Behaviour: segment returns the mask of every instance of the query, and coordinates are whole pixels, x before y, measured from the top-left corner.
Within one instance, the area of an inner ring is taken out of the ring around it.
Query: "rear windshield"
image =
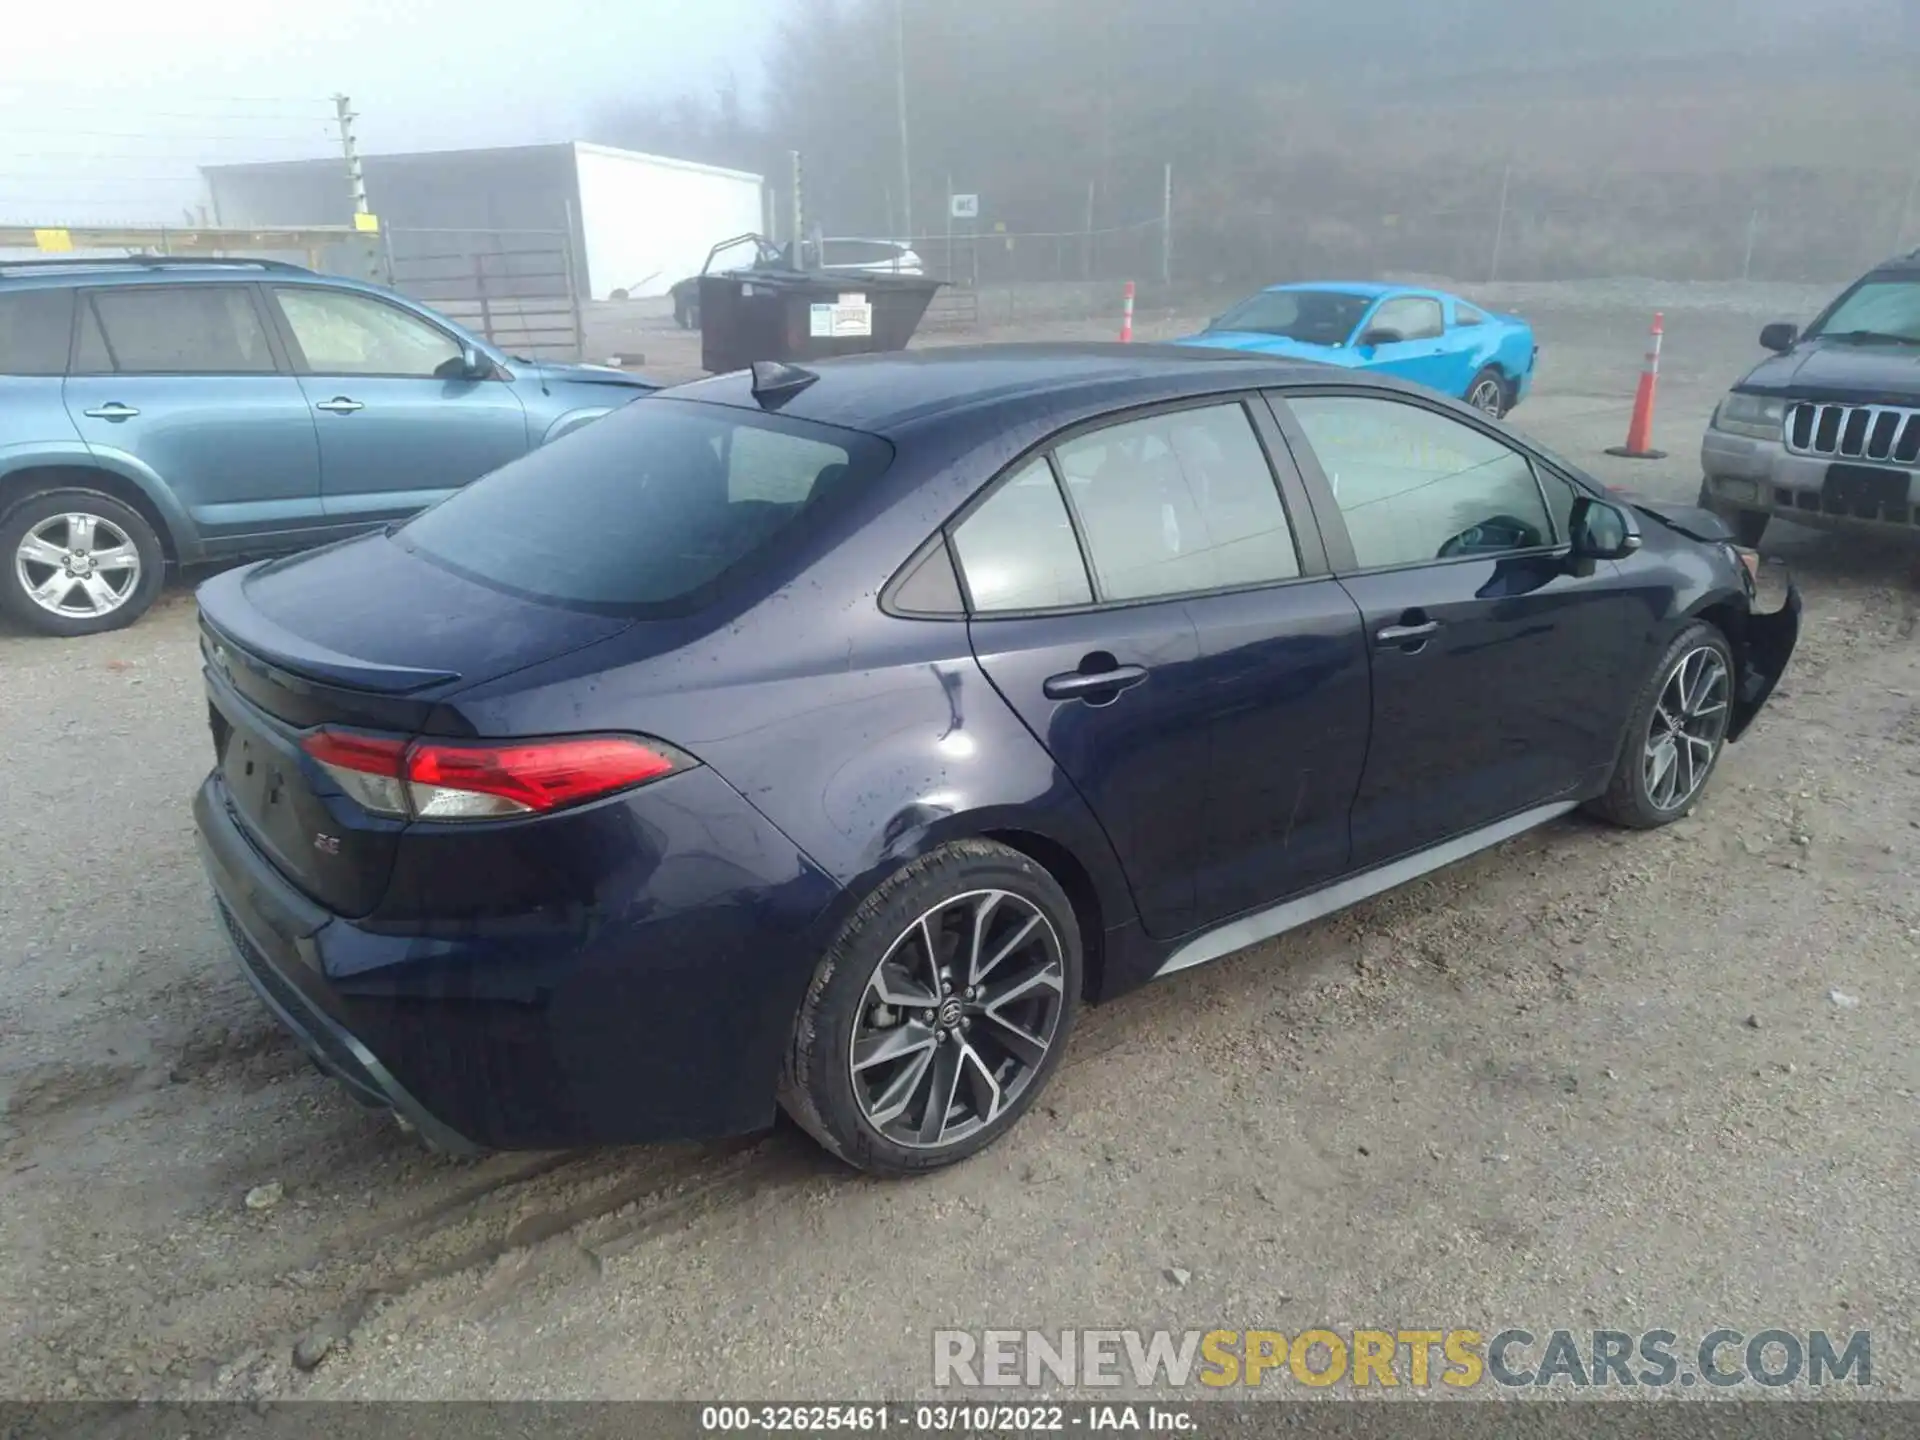
[[[840,497],[872,481],[891,459],[891,447],[877,437],[726,407],[651,397],[641,399],[482,478],[399,528],[399,543],[464,575],[537,601],[622,614],[685,611],[708,601],[728,576],[792,541]]]

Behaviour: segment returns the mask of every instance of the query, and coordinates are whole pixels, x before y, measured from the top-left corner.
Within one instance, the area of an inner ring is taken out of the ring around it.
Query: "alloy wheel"
[[[1478,410],[1497,418],[1501,415],[1504,396],[1503,387],[1497,379],[1490,376],[1481,379],[1474,386],[1468,397],[1468,404]]]
[[[17,580],[31,601],[50,613],[71,619],[94,619],[120,609],[138,591],[143,565],[137,547],[121,528],[104,517],[80,512],[51,516],[28,529],[16,550],[15,565]]]
[[[850,1040],[848,1059],[855,1098],[866,1121],[886,1139],[908,1148],[936,1149],[962,1142],[987,1127],[1014,1105],[1032,1083],[1052,1048],[1064,1007],[1065,972],[1060,941],[1050,921],[1032,902],[1006,890],[981,890],[953,897],[923,914],[895,940],[867,980]]]
[[[1731,687],[1729,669],[1719,649],[1703,645],[1686,653],[1676,662],[1662,686],[1651,717],[1644,748],[1643,775],[1649,804],[1663,813],[1680,809],[1696,796],[1712,766],[1727,729]]]

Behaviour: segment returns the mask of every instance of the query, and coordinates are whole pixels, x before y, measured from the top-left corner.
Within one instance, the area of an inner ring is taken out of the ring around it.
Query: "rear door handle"
[[[1377,632],[1376,639],[1381,645],[1405,645],[1426,640],[1439,631],[1439,622],[1430,620],[1423,623],[1411,624],[1399,624],[1385,627]]]
[[[316,403],[316,409],[338,414],[348,414],[364,408],[361,403],[344,396],[337,396],[330,400]]]
[[[140,413],[139,409],[117,402],[110,403],[87,410],[83,413],[90,418],[115,421],[137,417]]]
[[[1110,669],[1089,673],[1077,671],[1054,675],[1043,682],[1043,692],[1047,698],[1055,700],[1110,698],[1148,679],[1148,671],[1139,665],[1122,665]]]

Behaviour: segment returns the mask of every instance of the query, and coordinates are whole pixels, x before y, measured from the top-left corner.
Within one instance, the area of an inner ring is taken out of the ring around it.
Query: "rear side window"
[[[249,290],[242,287],[211,285],[160,287],[134,285],[95,292],[90,296],[91,317],[83,327],[80,370],[129,374],[207,374],[272,373],[276,368],[266,332]]]
[[[1013,476],[956,527],[952,539],[974,612],[987,614],[1078,606],[1091,603],[1092,593],[1071,521],[1045,458],[1035,460]]]
[[[1233,588],[1295,578],[1300,572],[1294,541],[1268,461],[1242,405],[1237,403],[1171,412],[1109,427],[1063,443],[1057,453],[1070,500],[1079,516],[1103,600],[1124,601]]]
[[[1470,327],[1482,325],[1487,322],[1487,316],[1475,307],[1464,302],[1459,302],[1456,306],[1456,327]]]
[[[71,331],[73,292],[65,289],[45,289],[0,295],[0,375],[37,376],[65,374]]]
[[[1403,342],[1440,337],[1445,332],[1440,303],[1434,299],[1422,297],[1400,297],[1383,302],[1369,322],[1369,330],[1386,330],[1396,333]]]
[[[877,437],[724,407],[645,397],[478,480],[396,531],[398,542],[466,576],[537,601],[618,613],[689,610],[708,600],[731,572],[766,559],[817,521],[839,498],[872,481],[890,463],[891,447]]]

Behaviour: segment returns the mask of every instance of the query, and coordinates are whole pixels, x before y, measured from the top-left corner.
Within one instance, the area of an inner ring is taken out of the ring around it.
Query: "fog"
[[[321,11],[241,7],[190,26],[165,10],[117,0],[65,12],[42,6],[10,19],[0,119],[13,144],[0,163],[0,217],[20,224],[191,217],[199,165],[337,154],[331,94],[352,95],[362,148],[377,152],[584,138],[746,168],[768,176],[791,215],[791,154],[803,156],[805,222],[837,233],[909,236],[949,271],[1007,278],[1254,274],[1329,264],[1523,276],[1626,268],[1690,277],[1827,275],[1916,235],[1912,181],[1920,134],[1913,61],[1920,56],[1920,0],[1131,0],[555,0],[537,7],[494,0],[336,1]],[[948,188],[981,196],[980,217],[948,238]]]

